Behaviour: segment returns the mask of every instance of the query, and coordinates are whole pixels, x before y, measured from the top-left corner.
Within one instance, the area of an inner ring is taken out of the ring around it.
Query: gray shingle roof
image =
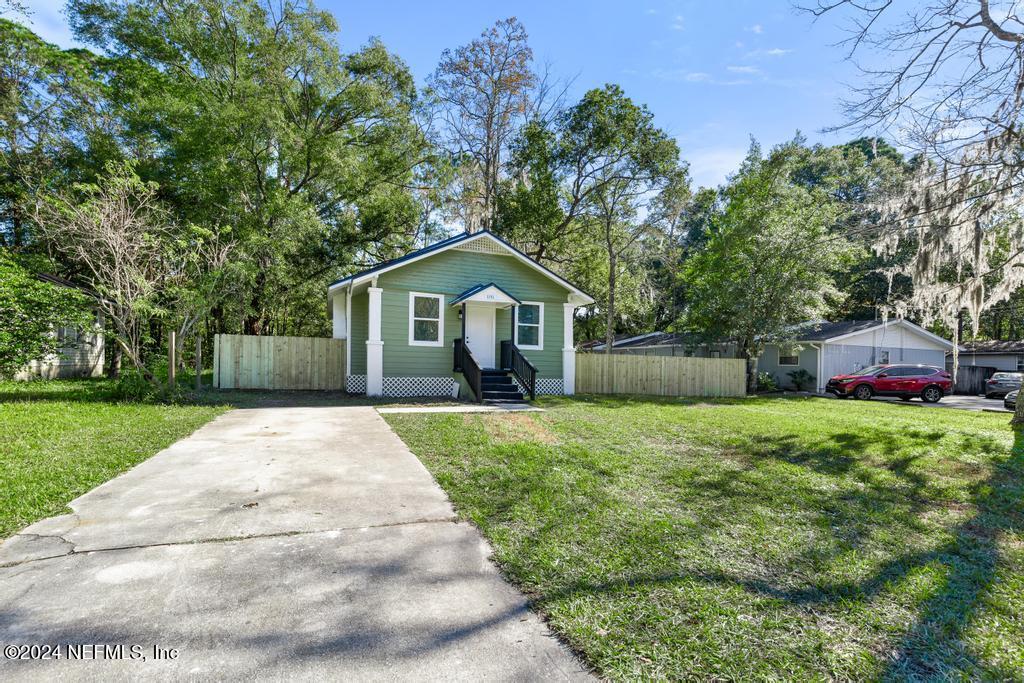
[[[861,320],[859,321],[840,321],[836,322],[824,321],[813,321],[799,325],[792,332],[794,341],[826,341],[833,338],[874,328],[882,325],[883,321],[875,320]]]
[[[961,354],[968,353],[994,354],[1013,353],[1024,353],[1024,340],[1011,341],[986,340],[988,341],[977,341],[965,342],[960,345],[962,349]]]

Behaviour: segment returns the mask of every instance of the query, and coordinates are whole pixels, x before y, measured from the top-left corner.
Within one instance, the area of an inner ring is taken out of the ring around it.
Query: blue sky
[[[443,49],[467,43],[497,19],[515,15],[525,24],[538,62],[549,62],[557,75],[577,77],[570,95],[574,100],[586,90],[610,82],[619,83],[633,100],[650,106],[658,125],[677,138],[696,185],[716,185],[739,166],[753,135],[766,147],[789,139],[798,129],[813,142],[839,142],[853,135],[823,135],[820,129],[841,122],[838,102],[857,75],[835,43],[842,38],[835,16],[814,24],[809,16],[795,12],[789,0],[664,0],[568,2],[564,0],[495,3],[479,2],[365,1],[321,0],[319,5],[335,14],[341,27],[339,38],[342,49],[354,49],[375,35],[406,62],[421,83],[432,72]],[[62,13],[63,0],[31,0],[33,30],[63,47],[73,43]]]

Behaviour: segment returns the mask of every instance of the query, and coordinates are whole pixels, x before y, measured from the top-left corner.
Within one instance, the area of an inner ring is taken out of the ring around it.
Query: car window
[[[1017,380],[1023,378],[1024,374],[1020,373],[1006,372],[995,372],[992,377],[997,380],[1006,379]]]

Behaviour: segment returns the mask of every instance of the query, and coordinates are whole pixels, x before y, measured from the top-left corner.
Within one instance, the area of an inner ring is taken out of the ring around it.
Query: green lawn
[[[391,414],[385,418],[432,471],[462,514],[484,530],[506,575],[530,595],[534,605],[599,674],[616,679],[1024,679],[1024,462],[1010,460],[1008,416],[884,403],[802,399],[700,401],[585,398],[541,400],[548,412],[529,414]]]
[[[209,405],[171,405],[154,402],[131,403],[117,401],[114,384],[100,380],[68,380],[39,382],[0,382],[0,540],[39,519],[67,512],[66,505],[71,500],[153,455],[204,424],[228,408]]]

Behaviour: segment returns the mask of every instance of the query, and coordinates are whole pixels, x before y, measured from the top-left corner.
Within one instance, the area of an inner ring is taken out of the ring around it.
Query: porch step
[[[492,391],[484,390],[482,393],[484,401],[498,400],[507,401],[517,401],[521,402],[524,398],[522,393],[516,390],[508,391]]]
[[[481,370],[481,380],[482,397],[484,401],[493,402],[524,402],[524,397],[508,371],[499,369]]]

